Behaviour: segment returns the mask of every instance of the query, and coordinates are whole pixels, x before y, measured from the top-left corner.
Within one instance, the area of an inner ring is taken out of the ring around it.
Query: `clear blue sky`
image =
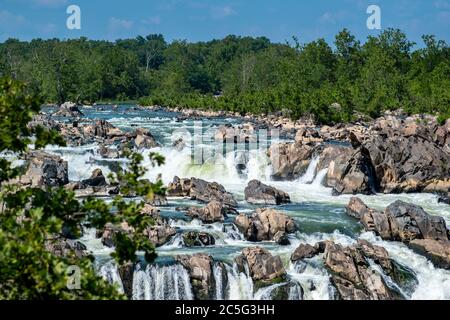
[[[366,10],[370,4],[380,5],[382,12],[382,28],[394,27],[403,30],[411,40],[421,43],[420,38],[422,34],[434,34],[439,38],[450,42],[450,0],[216,0],[126,0],[122,1],[92,0],[0,0],[0,42],[12,37],[27,40],[35,38],[76,38],[82,36],[94,39],[114,40],[118,38],[126,38],[153,33],[163,33],[167,40],[182,39],[193,41],[221,38],[229,34],[257,36],[264,35],[277,42],[283,42],[295,36],[303,43],[322,37],[330,42],[338,31],[345,27],[349,29],[360,39],[365,39],[368,34],[375,34],[379,31],[368,30],[366,26],[367,15]],[[81,7],[82,30],[67,30],[66,25],[66,7],[72,3]]]

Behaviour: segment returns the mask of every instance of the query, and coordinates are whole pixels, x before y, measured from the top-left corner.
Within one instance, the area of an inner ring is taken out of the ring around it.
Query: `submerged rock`
[[[244,192],[246,201],[253,204],[279,205],[283,204],[290,203],[290,198],[287,193],[270,186],[264,184],[257,180],[251,180],[248,184]]]
[[[247,240],[255,242],[266,241],[270,241],[272,240],[286,244],[288,242],[280,238],[286,237],[286,234],[295,232],[296,228],[294,220],[284,213],[271,209],[257,209],[255,213],[250,217],[244,214],[241,214],[237,216],[234,223]]]

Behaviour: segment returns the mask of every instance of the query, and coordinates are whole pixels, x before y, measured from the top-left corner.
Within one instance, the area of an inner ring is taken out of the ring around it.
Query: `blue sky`
[[[83,36],[94,39],[114,40],[118,38],[126,38],[153,33],[163,33],[167,40],[186,39],[190,41],[200,41],[223,37],[230,34],[257,36],[264,35],[277,42],[283,42],[295,36],[303,43],[322,37],[330,42],[338,31],[345,27],[351,30],[360,40],[371,34],[375,34],[379,31],[368,30],[366,26],[368,16],[366,12],[368,5],[375,4],[381,6],[382,28],[394,27],[402,29],[410,39],[420,43],[421,34],[434,34],[439,38],[450,42],[450,0],[254,0],[131,0],[117,1],[95,0],[0,0],[0,42],[12,37],[27,40],[35,38],[75,38]],[[77,4],[81,9],[81,30],[67,30],[66,25],[67,14],[65,9],[71,4]]]

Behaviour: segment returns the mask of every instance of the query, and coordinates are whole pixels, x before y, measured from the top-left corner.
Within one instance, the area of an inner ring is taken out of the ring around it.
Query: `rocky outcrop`
[[[330,163],[327,174],[327,185],[333,188],[333,194],[337,195],[342,194],[373,194],[378,188],[374,169],[369,152],[366,148],[361,147],[354,151],[351,155],[348,153],[344,153]]]
[[[401,201],[397,201],[386,208],[385,213],[389,219],[393,239],[408,242],[417,239],[448,240],[447,228],[445,221],[442,217],[435,216],[431,216],[420,207],[415,205],[406,203]]]
[[[286,273],[285,269],[279,256],[273,256],[266,249],[259,247],[248,247],[250,248],[245,248],[239,256],[234,259],[240,271],[241,272],[245,272],[245,264],[247,264],[250,275],[254,281],[256,281],[261,284],[269,284],[279,280],[285,277]]]
[[[143,214],[151,216],[154,220],[154,225],[149,227],[144,230],[144,235],[146,235],[153,244],[158,247],[163,245],[169,241],[176,233],[176,229],[168,224],[164,219],[162,219],[159,213],[159,210],[149,205],[145,205],[141,212]],[[114,239],[115,235],[119,232],[129,233],[133,233],[134,229],[124,222],[118,225],[107,224],[101,234],[101,240],[104,245],[108,247],[114,247]]]
[[[208,300],[213,298],[215,294],[215,282],[213,274],[213,260],[211,256],[204,254],[197,254],[193,255],[181,255],[174,257],[179,262],[188,270],[190,277],[192,288],[194,293],[195,299],[200,300]]]
[[[41,151],[33,151],[26,156],[26,172],[16,181],[14,181],[26,186],[42,188],[51,187],[59,187],[69,183],[68,174],[68,163],[58,156]]]
[[[380,267],[385,274],[390,276],[395,281],[399,281],[399,275],[398,270],[389,257],[388,253],[384,248],[373,245],[366,241],[360,240],[357,244],[349,247],[345,247],[328,241],[325,246],[324,257],[325,266],[329,271],[331,275],[331,281],[336,288],[339,298],[345,300],[382,300],[405,299],[395,288],[389,287],[382,275],[378,272],[374,271],[368,259]]]
[[[296,228],[294,220],[285,214],[272,209],[257,209],[255,213],[250,217],[244,214],[241,214],[237,216],[234,223],[247,240],[255,242],[266,241],[270,241],[272,240],[286,244],[286,241],[281,238],[286,236],[287,234],[295,232]]]
[[[183,197],[188,197],[192,199],[207,203],[213,201],[218,201],[229,207],[235,207],[237,204],[231,193],[228,193],[223,186],[215,182],[208,182],[204,180],[195,178],[187,179],[182,179],[175,177],[172,183],[169,184],[167,191],[168,196]]]
[[[212,201],[202,208],[190,208],[187,212],[188,215],[194,218],[198,218],[200,220],[204,223],[208,223],[223,222],[227,214],[227,207],[222,204],[221,202],[217,201]]]
[[[323,248],[322,249],[318,243],[314,246],[307,244],[300,244],[300,246],[296,248],[296,249],[291,256],[291,261],[295,262],[300,260],[312,258],[321,252]]]
[[[90,177],[90,178],[87,179],[80,182],[83,184],[89,187],[102,187],[107,185],[106,179],[103,174],[101,169],[95,169],[92,173]]]
[[[135,136],[134,139],[134,146],[138,149],[149,149],[154,148],[159,146],[152,134],[151,134],[149,130],[143,129],[138,129],[134,132],[133,136]]]
[[[442,217],[435,216],[431,216],[420,207],[415,205],[406,203],[401,201],[397,201],[387,207],[383,213],[369,208],[358,198],[352,198],[347,207],[347,213],[351,216],[360,220],[367,231],[372,231],[386,240],[409,242],[416,239],[422,239],[439,240],[448,241],[448,233],[445,221]]]
[[[90,253],[87,250],[86,246],[80,242],[76,240],[72,240],[68,239],[58,236],[50,239],[45,240],[45,247],[46,251],[50,252],[55,255],[59,257],[64,257],[66,258],[71,257],[80,258],[78,259],[89,257]]]
[[[310,146],[299,143],[283,143],[272,145],[269,150],[269,156],[273,171],[272,178],[275,180],[294,180],[306,172],[311,158],[313,154],[314,148]]]
[[[288,194],[271,186],[266,185],[257,180],[251,180],[248,184],[244,191],[245,195],[245,200],[252,204],[277,205],[285,204],[290,202],[290,198]]]
[[[431,260],[436,267],[445,269],[450,270],[450,241],[443,241],[427,239],[416,239],[409,242],[409,247],[418,253],[426,257]]]
[[[66,117],[75,117],[73,118],[85,116],[84,115],[80,110],[76,104],[71,102],[66,102],[60,106],[58,110],[54,113],[53,112],[53,116]]]
[[[432,191],[448,192],[450,185],[450,154],[443,149],[443,132],[436,135],[437,142],[434,138],[437,127],[435,120],[410,117],[404,120],[396,118],[378,119],[374,126],[375,133],[364,143],[364,147],[369,151],[375,170],[380,189],[384,193]]]
[[[215,238],[211,235],[209,233],[203,232],[190,231],[183,234],[183,240],[184,246],[189,247],[197,247],[210,246],[215,244]]]

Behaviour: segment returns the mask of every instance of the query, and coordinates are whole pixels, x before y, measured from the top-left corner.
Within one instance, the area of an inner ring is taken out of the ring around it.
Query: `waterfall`
[[[312,185],[318,187],[323,186],[323,184],[322,184],[328,172],[328,171],[327,167],[326,169],[323,169],[318,172],[313,182],[312,181]]]
[[[100,267],[99,272],[100,276],[110,283],[113,284],[117,285],[119,292],[123,293],[124,291],[122,281],[118,271],[117,264],[112,261],[110,261]]]
[[[224,300],[223,283],[223,270],[222,266],[218,263],[214,263],[213,268],[213,273],[215,281],[216,291],[216,300]]]
[[[141,270],[139,266],[135,269],[133,280],[133,300],[193,300],[193,295],[188,272],[184,267],[178,264],[168,266],[148,265],[145,270]]]
[[[298,182],[302,183],[303,184],[310,184],[313,182],[316,175],[316,171],[317,167],[320,157],[318,155],[311,160],[309,165],[305,173],[302,177],[299,178]]]
[[[240,272],[237,266],[235,262],[232,266],[226,265],[228,280],[227,291],[228,289],[228,300],[253,300],[253,287],[254,289],[253,281],[249,274],[248,266],[245,263],[245,268],[244,272]]]

